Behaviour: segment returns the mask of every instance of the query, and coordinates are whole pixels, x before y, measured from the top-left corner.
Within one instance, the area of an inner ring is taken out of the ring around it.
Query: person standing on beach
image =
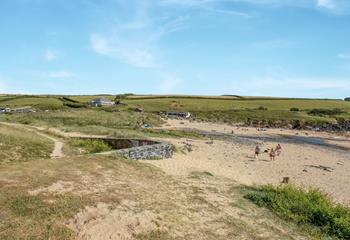
[[[255,151],[255,159],[258,159],[258,157],[260,153],[261,150],[259,146],[257,145],[256,144]]]
[[[270,156],[270,160],[273,161],[274,161],[276,156],[276,152],[275,149],[272,148],[270,151],[269,156]]]
[[[282,148],[280,144],[278,144],[276,148],[276,155],[279,156],[280,156],[281,152],[282,152]]]

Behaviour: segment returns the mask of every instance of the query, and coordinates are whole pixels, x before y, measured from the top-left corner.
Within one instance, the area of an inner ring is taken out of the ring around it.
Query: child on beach
[[[260,153],[260,151],[261,151],[259,146],[257,145],[256,144],[255,151],[255,159],[258,159],[258,157]]]
[[[273,148],[270,150],[269,157],[270,155],[270,160],[273,161],[274,161],[276,156],[276,152]]]

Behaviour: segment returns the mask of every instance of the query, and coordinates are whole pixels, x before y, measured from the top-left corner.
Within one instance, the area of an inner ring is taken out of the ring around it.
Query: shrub
[[[291,110],[289,111],[296,112],[300,111],[299,108],[294,107],[289,109]]]
[[[284,219],[290,220],[299,224],[306,224],[312,226],[322,234],[343,239],[350,239],[350,208],[334,203],[323,193],[315,189],[311,189],[307,191],[295,186],[289,185],[278,187],[274,187],[269,185],[256,188],[251,188],[251,190],[245,197],[261,207],[265,207],[271,210]]]
[[[329,116],[342,114],[343,112],[342,110],[338,108],[333,108],[335,109],[313,109],[309,111],[308,110],[308,114],[313,115],[321,115],[319,116],[325,115],[329,115]]]
[[[86,108],[87,106],[87,104],[83,103],[67,102],[66,102],[62,105],[72,108]]]
[[[261,106],[257,108],[257,110],[261,110],[265,111],[269,109],[268,108],[263,106]]]

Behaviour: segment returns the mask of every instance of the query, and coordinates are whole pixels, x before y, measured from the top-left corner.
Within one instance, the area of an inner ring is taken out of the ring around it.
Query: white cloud
[[[336,56],[341,59],[350,60],[350,54],[345,54],[341,53]]]
[[[317,0],[317,3],[316,3],[318,7],[326,8],[330,9],[334,9],[336,6],[334,2],[332,1],[334,0]]]
[[[56,58],[57,60],[57,53],[55,51],[48,49],[47,49],[45,53],[45,60],[49,62],[54,61]]]
[[[73,78],[77,77],[77,75],[69,71],[62,70],[64,71],[59,71],[44,73],[43,72],[42,77],[53,78],[58,79],[62,79]]]

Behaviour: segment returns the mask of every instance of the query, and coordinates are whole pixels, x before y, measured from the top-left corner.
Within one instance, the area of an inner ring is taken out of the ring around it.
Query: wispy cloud
[[[90,42],[91,48],[95,53],[117,59],[132,66],[143,68],[152,68],[159,67],[161,64],[159,42],[166,35],[186,28],[190,17],[183,15],[175,15],[164,13],[154,14],[153,12],[156,4],[151,4],[145,1],[137,1],[130,5],[132,8],[127,18],[116,18],[112,24],[107,27],[105,31],[92,33],[90,37]]]
[[[46,61],[50,62],[55,60],[55,58],[56,60],[58,56],[56,51],[50,50],[52,49],[47,49],[45,53],[45,57],[44,55]]]
[[[317,0],[316,4],[318,7],[330,9],[334,9],[336,6],[333,0]]]
[[[174,93],[181,84],[182,84],[183,80],[175,75],[168,75],[164,76],[162,81],[160,82],[159,87],[159,91],[163,94]]]
[[[227,6],[227,3],[233,4],[236,3],[244,3],[249,4],[270,6],[279,7],[286,7],[291,6],[295,7],[310,8],[318,10],[326,10],[331,13],[340,14],[346,14],[350,13],[350,0],[164,0],[160,3],[167,5],[175,5],[183,7],[200,8],[218,12],[239,15],[245,17],[250,17],[253,15],[251,13],[238,11],[232,7],[228,8],[222,8],[222,6]]]
[[[336,56],[341,59],[350,60],[350,54],[347,54],[341,53]]]
[[[64,79],[73,78],[77,77],[77,75],[69,71],[63,70],[61,71],[59,71],[49,72],[41,74],[42,77],[58,79]]]
[[[295,45],[295,44],[292,40],[284,39],[275,39],[271,40],[263,41],[256,42],[252,44],[253,47],[266,49],[279,48],[286,48]]]
[[[226,1],[218,0],[164,0],[159,3],[164,6],[176,6],[186,8],[191,8],[195,9],[196,8],[202,11],[207,11],[216,13],[223,14],[248,18],[252,16],[252,14],[232,8],[227,8],[222,4]]]
[[[96,34],[93,34],[90,40],[92,49],[98,54],[111,57],[120,59],[128,64],[133,65],[131,66],[146,68],[150,68],[155,66],[155,59],[154,54],[151,50],[146,47],[138,46],[134,43],[130,43],[126,41],[122,41],[116,37],[108,37]]]

